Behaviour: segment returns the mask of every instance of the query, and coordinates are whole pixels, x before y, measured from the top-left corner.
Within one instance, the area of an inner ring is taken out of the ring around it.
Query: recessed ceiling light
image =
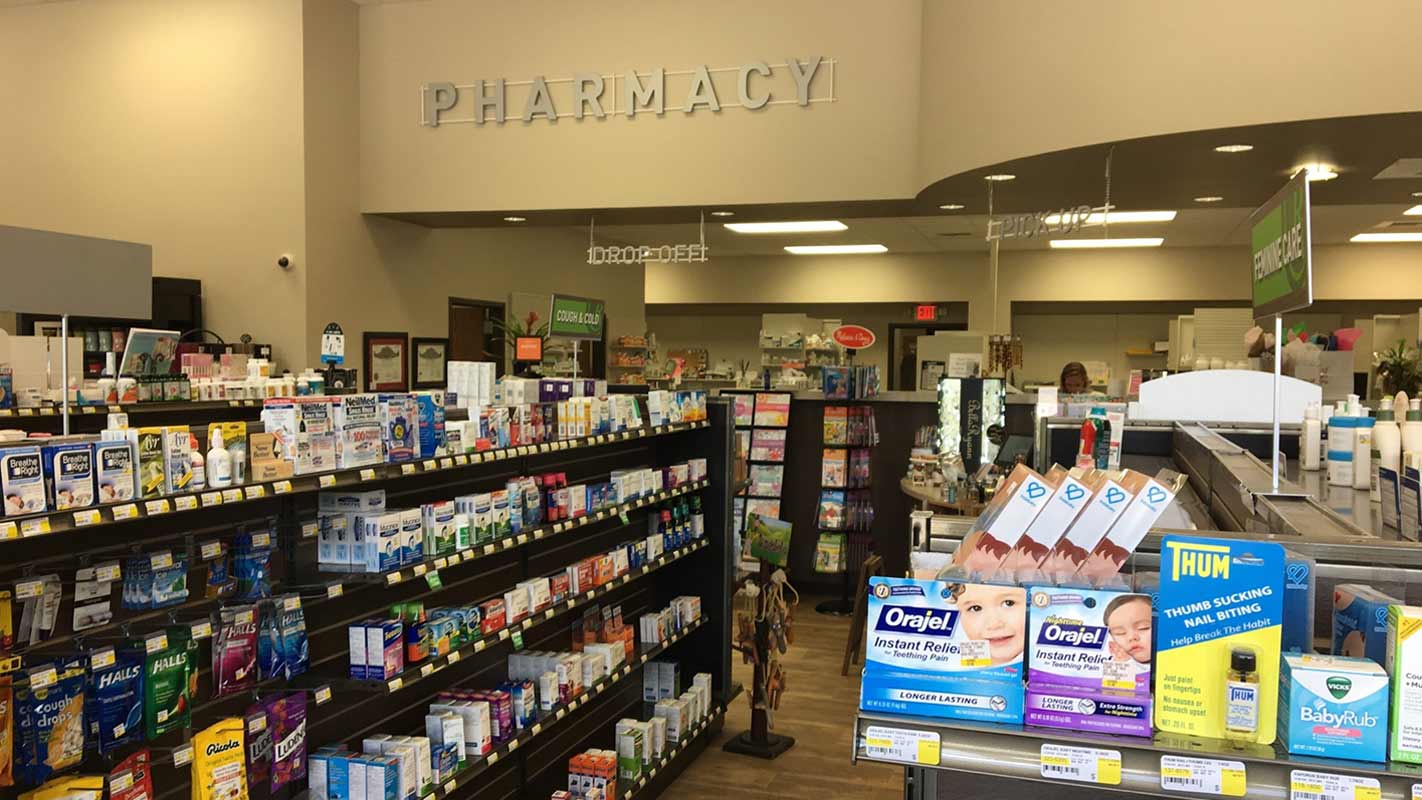
[[[1160,237],[1142,237],[1136,238],[1069,239],[1054,239],[1049,241],[1050,247],[1058,249],[1130,248],[1149,247],[1157,247],[1163,244],[1164,239]]]
[[[1014,180],[1017,176],[1015,174],[1001,173],[991,174],[985,176],[985,180],[995,182],[1002,182]]]
[[[1176,216],[1177,212],[1173,210],[1163,210],[1161,211],[1114,211],[1110,213],[1109,222],[1113,223],[1134,223],[1167,222],[1172,221]],[[1108,220],[1104,212],[1092,212],[1087,217],[1085,225],[1101,225]],[[1060,223],[1062,217],[1058,214],[1052,214],[1044,217],[1044,222],[1050,225],[1056,225]]]
[[[1422,204],[1420,204],[1403,211],[1404,215],[1411,216],[1422,216]]]
[[[1361,233],[1351,237],[1350,241],[1357,243],[1387,243],[1410,242],[1422,242],[1422,233],[1416,232],[1389,232],[1385,233]]]
[[[1213,203],[1222,201],[1224,198],[1220,196],[1202,196],[1193,198],[1196,203]]]
[[[1214,147],[1214,151],[1222,153],[1238,153],[1247,152],[1255,148],[1249,144],[1227,144]]]
[[[734,216],[735,212],[722,210],[710,212],[713,217],[729,217]]]
[[[938,205],[939,209],[949,211],[960,210],[966,207],[962,204],[950,203],[946,204]]]
[[[513,223],[518,223],[525,222],[527,218],[520,216],[505,216],[502,221]]]
[[[792,254],[801,255],[867,254],[882,253],[887,252],[887,248],[881,244],[849,244],[847,245],[813,245],[787,246],[783,249]]]
[[[1310,163],[1297,166],[1291,171],[1294,175],[1300,170],[1306,170],[1307,174],[1307,179],[1312,182],[1317,181],[1324,181],[1331,180],[1339,176],[1335,167],[1322,163]]]
[[[771,234],[794,233],[833,232],[848,230],[844,223],[835,220],[816,221],[757,222],[753,223],[725,223],[724,227],[734,232],[745,234]]]

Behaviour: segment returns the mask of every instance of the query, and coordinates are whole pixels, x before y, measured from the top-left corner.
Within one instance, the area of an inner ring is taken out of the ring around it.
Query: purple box
[[[1152,699],[1148,693],[1143,695],[1130,692],[1088,691],[1077,688],[1040,687],[1029,684],[1026,690],[1024,723],[1028,725],[1083,731],[1143,736],[1148,737],[1152,735]]]

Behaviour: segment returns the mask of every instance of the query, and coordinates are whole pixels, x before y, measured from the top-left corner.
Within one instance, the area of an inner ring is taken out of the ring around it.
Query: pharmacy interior
[[[1312,60],[1277,35],[1282,6],[1232,7],[1228,26],[1185,4],[1143,19],[1127,0],[1089,14],[924,0],[846,12],[805,0],[765,8],[528,3],[495,12],[469,1],[267,0],[260,3],[81,0],[0,7],[0,51],[39,69],[0,72],[15,118],[0,210],[0,798],[420,800],[864,796],[1094,796],[1115,791],[1172,797],[1407,798],[1422,795],[1422,394],[1420,113],[1399,103],[1422,64],[1410,38],[1422,12],[1400,4],[1385,32],[1362,13],[1290,4]],[[1201,43],[1294,66],[1285,91],[1275,71],[1171,55]],[[1048,104],[1014,91],[1064,67],[1114,78],[1057,86]],[[470,47],[471,31],[521,48]]]

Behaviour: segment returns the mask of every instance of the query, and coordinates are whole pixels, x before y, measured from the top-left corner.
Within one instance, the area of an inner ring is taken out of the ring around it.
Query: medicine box
[[[126,439],[101,441],[94,444],[94,462],[95,468],[96,502],[102,504],[129,501],[135,499],[135,467],[132,444]]]
[[[424,560],[424,540],[423,517],[420,508],[412,508],[400,511],[400,546],[401,564],[406,565],[416,564]]]
[[[1284,609],[1281,636],[1283,652],[1314,653],[1315,598],[1316,588],[1316,563],[1313,558],[1285,549]]]
[[[1390,678],[1392,692],[1390,754],[1392,760],[1422,764],[1422,607],[1395,605],[1389,608],[1385,665]]]
[[[1388,675],[1381,666],[1369,659],[1294,653],[1284,653],[1281,665],[1278,712],[1278,732],[1290,753],[1322,757],[1381,762],[1387,761],[1389,702]]]
[[[39,448],[26,446],[0,448],[0,489],[3,489],[4,517],[43,512],[47,506],[42,457]]]
[[[94,504],[94,465],[92,444],[88,442],[61,442],[42,446],[43,469],[48,498],[49,508],[53,510],[65,510],[88,507]]]
[[[1388,606],[1401,603],[1400,601],[1369,586],[1358,584],[1337,584],[1333,593],[1333,635],[1332,654],[1338,655],[1369,658],[1382,665],[1386,659]]]
[[[318,510],[322,512],[336,512],[357,513],[385,511],[386,505],[386,495],[384,489],[354,492],[348,491],[321,491],[318,496]]]

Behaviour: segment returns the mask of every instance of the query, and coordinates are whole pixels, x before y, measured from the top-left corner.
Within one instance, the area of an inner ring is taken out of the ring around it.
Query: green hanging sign
[[[605,302],[601,300],[554,294],[552,297],[548,336],[584,340],[601,340],[603,336]]]
[[[1255,319],[1308,307],[1312,302],[1310,211],[1310,196],[1306,170],[1301,170],[1294,178],[1251,216],[1252,294]]]

